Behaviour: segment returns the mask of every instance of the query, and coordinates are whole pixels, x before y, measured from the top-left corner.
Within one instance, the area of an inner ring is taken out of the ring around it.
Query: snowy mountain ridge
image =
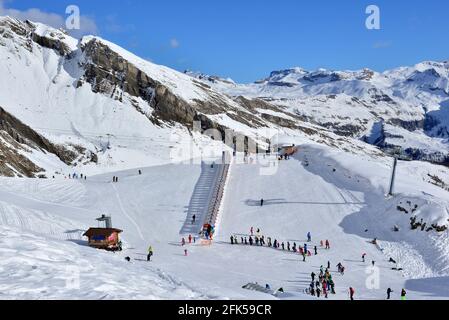
[[[403,67],[379,73],[368,69],[353,71],[336,71],[323,69],[308,71],[300,67],[271,72],[270,76],[254,83],[246,84],[238,84],[221,81],[207,81],[208,77],[201,79],[217,90],[234,97],[243,96],[249,99],[261,99],[292,114],[302,117],[308,121],[324,127],[340,135],[351,137],[372,143],[388,152],[399,149],[404,159],[424,160],[447,164],[448,160],[449,148],[447,143],[449,122],[446,109],[449,98],[449,61],[440,62],[426,61],[411,67]]]
[[[86,36],[79,40],[72,38],[62,31],[37,23],[4,17],[0,21],[0,56],[4,62],[0,66],[0,106],[6,111],[53,143],[73,149],[77,155],[72,163],[35,163],[38,167],[50,172],[72,171],[74,166],[95,173],[118,167],[124,169],[146,165],[170,162],[174,154],[181,160],[199,156],[209,144],[220,144],[201,134],[208,129],[217,129],[225,138],[227,130],[247,137],[265,149],[268,145],[267,139],[278,133],[301,137],[313,141],[324,141],[328,144],[365,152],[366,146],[352,139],[342,138],[320,126],[309,123],[305,119],[259,99],[246,99],[242,97],[231,97],[216,90],[210,85],[193,77],[144,60],[108,41],[95,36]],[[194,127],[194,121],[201,121],[201,133]],[[374,148],[368,148],[370,152],[382,154]],[[2,166],[9,167],[8,161],[3,161]],[[20,170],[11,174],[23,174]]]

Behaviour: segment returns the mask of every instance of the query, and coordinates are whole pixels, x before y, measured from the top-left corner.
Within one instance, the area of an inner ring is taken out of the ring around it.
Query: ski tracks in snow
[[[111,184],[111,185],[114,190],[120,209],[124,216],[126,216],[129,221],[134,225],[138,233],[141,240],[145,241],[144,235],[143,234],[139,226],[136,222],[127,212],[124,207],[122,202],[118,191],[114,184]]]

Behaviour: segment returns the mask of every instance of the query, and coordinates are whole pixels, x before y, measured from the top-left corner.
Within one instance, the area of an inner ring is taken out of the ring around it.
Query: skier
[[[365,262],[365,258],[367,254],[365,253],[362,254],[362,260],[364,264]]]
[[[342,269],[344,268],[342,264],[341,263],[340,261],[337,265],[337,268],[338,272],[342,273]]]
[[[287,242],[287,250],[290,251],[290,242]]]
[[[306,262],[306,254],[304,251],[302,255],[303,255],[303,262]]]
[[[372,264],[373,268],[375,265],[375,261],[373,259]]]
[[[406,299],[406,293],[405,289],[402,289],[401,294],[401,300],[405,301]]]
[[[317,286],[316,291],[317,298],[320,298],[321,292],[321,290],[319,286]]]
[[[316,275],[313,271],[311,274],[312,281],[314,281],[316,276]]]
[[[253,239],[250,235],[249,239],[249,243],[252,247],[253,243]]]
[[[263,207],[264,203],[264,199],[261,199],[260,204],[261,207]]]
[[[252,226],[250,229],[250,233],[252,237],[253,236],[253,232],[254,230]]]
[[[349,289],[350,300],[354,300],[354,297],[355,291],[351,286]]]
[[[195,213],[192,217],[192,223],[190,224],[195,224],[196,220],[196,216]]]
[[[304,244],[304,251],[306,254],[308,250],[307,249],[307,244]]]
[[[193,243],[192,242],[192,235],[189,235],[188,238],[189,244]]]
[[[283,241],[281,245],[283,251],[285,251],[285,246]]]
[[[388,288],[387,291],[387,300],[390,300],[391,296],[391,293],[393,293],[393,290],[390,288]]]
[[[311,233],[309,232],[308,231],[307,236],[308,242],[311,242],[312,240]]]
[[[315,285],[314,281],[312,281],[309,287],[310,294],[313,296],[315,296],[315,289],[314,285]]]
[[[330,244],[329,240],[326,240],[325,245],[326,243],[326,249],[330,249]]]
[[[148,249],[147,261],[150,261],[152,256],[153,256],[153,249],[151,245]]]
[[[140,176],[142,173],[142,171],[140,170],[138,172]]]
[[[184,251],[184,256],[188,256],[188,251],[186,248]]]
[[[182,238],[181,242],[182,246],[185,246],[186,242],[184,238]]]
[[[244,239],[244,244],[247,245],[248,245],[248,242],[246,236]]]
[[[328,261],[327,266],[328,271],[330,269],[330,265],[331,265],[330,261]]]
[[[314,250],[315,255],[318,255],[317,249],[317,245],[316,247],[315,245]]]

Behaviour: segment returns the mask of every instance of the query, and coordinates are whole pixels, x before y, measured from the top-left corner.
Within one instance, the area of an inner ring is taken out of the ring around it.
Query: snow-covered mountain
[[[195,131],[194,121],[201,121],[201,130],[217,128],[225,135],[225,130],[230,129],[258,142],[260,147],[267,147],[267,140],[273,136],[273,130],[347,148],[363,149],[367,146],[355,140],[365,141],[391,153],[401,151],[403,158],[428,161],[447,164],[449,159],[448,128],[449,121],[445,111],[449,100],[449,63],[424,62],[415,66],[379,73],[367,69],[359,71],[331,71],[322,69],[312,72],[297,68],[272,72],[269,77],[251,84],[238,84],[231,80],[192,72],[181,73],[146,61],[112,43],[98,37],[87,36],[78,41],[62,31],[41,24],[4,17],[0,19],[0,55],[2,59],[0,83],[0,106],[8,113],[46,139],[71,157],[48,160],[38,153],[43,150],[28,146],[23,154],[35,166],[24,171],[10,160],[1,164],[5,175],[29,175],[70,170],[74,165],[86,167],[93,172],[101,172],[112,167],[128,168],[150,163],[166,163],[175,153],[178,158],[184,148],[192,146],[187,158],[201,154],[204,143],[211,140]],[[31,151],[38,154],[29,157]]]
[[[357,143],[349,139],[342,139],[324,128],[309,123],[299,116],[259,99],[232,98],[214,89],[208,84],[189,75],[145,61],[122,48],[99,37],[87,36],[79,40],[70,37],[62,30],[56,30],[43,24],[3,17],[0,21],[0,106],[9,114],[56,146],[72,153],[69,159],[51,156],[51,162],[45,155],[49,152],[36,147],[26,139],[10,138],[22,144],[23,153],[35,166],[24,171],[9,157],[4,157],[0,164],[6,175],[42,175],[72,171],[74,166],[93,173],[119,168],[123,169],[158,163],[167,163],[174,155],[181,160],[199,156],[212,139],[200,133],[212,128],[218,129],[224,138],[227,129],[245,136],[266,148],[274,130],[332,144],[338,139],[340,145],[346,144],[347,148],[364,149],[363,143]],[[201,130],[195,130],[194,121],[201,121]],[[218,80],[231,84],[232,80]],[[189,153],[182,151],[190,147]]]
[[[265,79],[249,84],[237,84],[227,81],[222,81],[217,77],[200,77],[201,80],[209,84],[215,89],[234,97],[241,96],[251,99],[258,98],[280,108],[285,112],[299,116],[304,120],[327,128],[340,135],[360,139],[380,147],[389,152],[401,152],[403,159],[418,159],[447,164],[449,160],[449,149],[448,138],[449,118],[447,114],[449,99],[449,62],[445,62],[424,62],[411,67],[404,67],[381,73],[366,69],[358,71],[334,71],[322,69],[315,71],[307,71],[301,68],[295,68],[273,72]]]

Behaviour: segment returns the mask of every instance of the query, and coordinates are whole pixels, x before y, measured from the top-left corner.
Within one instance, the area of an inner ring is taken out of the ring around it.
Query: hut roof
[[[91,237],[92,236],[109,236],[113,233],[122,233],[123,231],[119,229],[113,228],[91,228],[85,232],[83,236]]]

